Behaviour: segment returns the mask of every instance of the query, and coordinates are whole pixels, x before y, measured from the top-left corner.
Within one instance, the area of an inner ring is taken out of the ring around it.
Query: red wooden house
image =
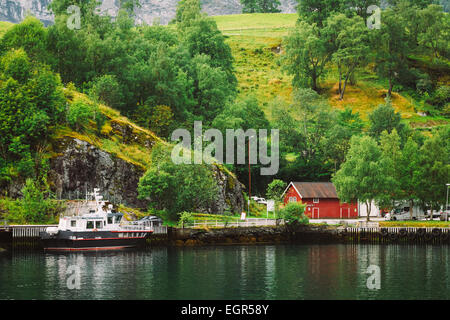
[[[338,197],[335,186],[330,182],[291,182],[288,186],[284,193],[284,204],[291,202],[301,202],[307,205],[304,213],[309,217],[315,219],[333,218],[337,219],[356,218],[358,217],[358,207],[356,202],[348,204],[346,203],[341,203]]]

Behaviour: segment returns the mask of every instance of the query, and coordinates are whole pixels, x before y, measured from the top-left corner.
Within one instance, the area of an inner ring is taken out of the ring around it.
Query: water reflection
[[[52,254],[48,253],[11,251],[0,253],[0,299],[293,299],[450,299],[449,246],[361,245],[266,245],[262,246],[236,246],[189,248],[159,248],[113,252]],[[381,275],[381,290],[369,290],[365,284],[369,276],[366,272],[370,265],[380,266]],[[73,265],[80,267],[80,289],[69,289],[67,282],[70,275],[67,271]]]

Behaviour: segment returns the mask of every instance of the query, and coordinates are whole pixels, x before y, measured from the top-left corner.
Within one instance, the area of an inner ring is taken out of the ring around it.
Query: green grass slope
[[[6,33],[9,28],[13,26],[13,23],[2,21],[0,21],[0,37],[1,37]]]
[[[267,117],[271,119],[270,103],[273,99],[278,98],[291,103],[292,84],[290,76],[283,72],[279,60],[283,52],[283,38],[289,34],[289,29],[294,27],[298,17],[297,14],[243,14],[241,15],[217,16],[213,17],[217,23],[218,27],[226,37],[235,59],[235,69],[239,84],[240,97],[255,95],[260,102]],[[370,65],[357,74],[357,84],[348,86],[344,100],[340,100],[337,92],[338,78],[335,68],[330,64],[328,74],[320,83],[322,93],[334,108],[341,109],[349,107],[361,114],[362,118],[366,119],[369,113],[380,104],[384,103],[384,98],[387,91],[387,81],[377,78]],[[421,111],[428,111],[429,107],[421,101],[417,101],[406,92],[393,92],[392,104],[413,127],[430,127],[449,123],[449,119],[438,115],[423,117],[417,114]],[[435,66],[425,58],[416,60],[425,68],[437,68],[436,72],[443,72],[438,81],[439,83],[450,85],[448,73],[439,66]]]

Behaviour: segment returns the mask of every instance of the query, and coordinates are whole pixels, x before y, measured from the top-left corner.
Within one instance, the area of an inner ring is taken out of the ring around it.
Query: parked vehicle
[[[256,202],[262,204],[267,204],[267,202],[265,198],[254,196],[252,196],[251,199]]]
[[[443,221],[449,221],[450,219],[450,206],[446,208],[448,209],[446,210],[442,210],[440,213],[440,220]]]
[[[402,221],[411,220],[411,218],[410,207],[404,206],[402,207],[398,207],[385,214],[385,220],[398,221]],[[416,208],[414,208],[412,214],[412,220],[419,220],[425,218],[425,215]]]

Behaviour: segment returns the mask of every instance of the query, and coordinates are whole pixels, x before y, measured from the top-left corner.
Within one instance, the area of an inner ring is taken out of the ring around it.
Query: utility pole
[[[445,219],[448,220],[448,201],[449,189],[450,183],[448,183],[446,184],[447,188],[447,192],[446,205],[444,212],[445,212]]]
[[[251,175],[250,158],[250,141],[251,137],[249,137],[248,150],[248,162],[249,180],[249,190],[248,207],[248,213],[250,216],[250,211],[251,193]]]

